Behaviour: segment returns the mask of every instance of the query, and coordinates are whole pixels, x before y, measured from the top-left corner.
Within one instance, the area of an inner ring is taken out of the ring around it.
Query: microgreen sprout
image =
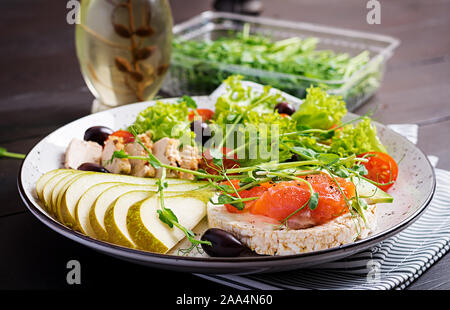
[[[8,152],[6,148],[0,147],[0,158],[3,157],[18,159],[24,159],[26,155],[24,154],[9,152]]]

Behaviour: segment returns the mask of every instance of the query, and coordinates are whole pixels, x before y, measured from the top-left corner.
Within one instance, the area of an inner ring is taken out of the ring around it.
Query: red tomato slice
[[[209,120],[213,117],[214,113],[215,112],[209,109],[196,109],[197,113],[202,117],[202,121],[204,122]],[[194,112],[195,111],[190,111],[188,115],[188,119],[191,121],[194,120],[195,116],[196,116]]]
[[[212,174],[218,174],[218,173],[215,169],[219,168],[215,165],[214,165],[212,157],[210,153],[209,149],[203,153],[203,157],[200,163],[200,168],[206,171],[207,173]],[[234,153],[233,158],[234,159],[226,158],[223,159],[223,165],[225,169],[237,168],[241,167],[237,161],[237,155],[235,154]],[[231,150],[225,147],[223,147],[222,152],[224,156],[225,158],[226,154],[230,152]]]
[[[123,138],[125,144],[129,143],[134,142],[135,139],[132,133],[129,132],[124,130],[119,130],[115,132],[110,135],[115,136]]]
[[[385,153],[379,152],[369,152],[358,155],[358,157],[362,157],[365,155],[374,155],[369,157],[365,157],[370,161],[362,164],[367,168],[368,174],[364,176],[369,179],[378,183],[390,183],[390,181],[395,182],[397,178],[398,174],[398,166],[394,159],[389,155]],[[377,186],[381,189],[385,191],[389,189],[393,184],[392,182],[391,184],[381,185]]]

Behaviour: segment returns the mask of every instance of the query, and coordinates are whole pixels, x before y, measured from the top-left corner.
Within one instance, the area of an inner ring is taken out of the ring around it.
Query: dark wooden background
[[[450,169],[450,0],[381,0],[381,25],[367,25],[366,20],[366,0],[291,0],[275,1],[265,0],[263,15],[283,19],[309,22],[385,34],[397,37],[402,41],[389,63],[383,86],[372,100],[356,112],[361,113],[376,106],[380,107],[374,117],[384,123],[419,123],[419,145],[427,154],[439,156],[438,168]],[[93,97],[81,77],[74,45],[74,27],[66,23],[66,0],[0,0],[0,41],[0,145],[13,151],[26,153],[42,138],[59,127],[89,113]],[[102,255],[55,233],[36,220],[21,202],[16,189],[16,178],[20,164],[19,160],[0,159],[0,289],[65,289],[121,287],[125,282],[129,287],[151,285],[150,279],[156,278],[169,280],[172,288],[183,289],[202,287],[221,290],[222,286],[190,275],[145,268]],[[450,289],[450,256],[446,255],[408,288],[412,289]],[[175,24],[211,8],[211,0],[171,0]],[[80,260],[82,267],[82,285],[73,287],[66,284],[66,263],[72,259]]]

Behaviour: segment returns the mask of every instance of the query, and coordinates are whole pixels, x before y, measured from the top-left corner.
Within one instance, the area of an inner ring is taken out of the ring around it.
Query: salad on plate
[[[49,214],[66,226],[96,239],[131,248],[157,253],[230,257],[246,255],[289,255],[328,249],[365,238],[376,230],[377,222],[377,203],[393,203],[393,197],[387,192],[397,179],[398,166],[379,139],[369,114],[347,121],[342,120],[348,111],[341,97],[330,95],[318,87],[310,87],[305,98],[300,105],[293,103],[280,92],[268,86],[256,89],[243,83],[241,76],[230,76],[225,80],[226,90],[216,100],[214,110],[199,108],[193,98],[185,96],[172,103],[156,102],[140,112],[128,127],[112,129],[101,126],[87,127],[83,140],[75,139],[68,141],[63,168],[47,172],[36,182],[36,193]]]

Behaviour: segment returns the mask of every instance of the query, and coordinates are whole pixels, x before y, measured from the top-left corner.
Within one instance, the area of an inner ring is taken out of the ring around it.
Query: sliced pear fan
[[[173,247],[186,236],[180,229],[175,226],[171,228],[160,220],[157,212],[160,208],[160,200],[158,196],[153,196],[145,200],[137,203],[129,208],[127,216],[127,229],[134,244],[140,249],[153,252],[161,253],[165,253]],[[164,201],[166,207],[172,210],[177,217],[180,224],[188,229],[192,229],[206,216],[206,203],[203,199],[196,197],[180,196],[174,197],[167,197]]]
[[[65,225],[94,238],[132,248],[137,248],[154,252],[165,253],[186,236],[176,227],[171,228],[159,220],[157,212],[161,206],[156,183],[158,179],[140,178],[124,175],[110,174],[63,169],[57,169],[44,174],[38,181],[36,185],[37,196],[42,200],[47,211]],[[189,229],[194,228],[206,214],[206,204],[213,193],[206,182],[195,182],[178,179],[167,179],[169,185],[165,190],[165,205],[177,215],[180,224]],[[133,223],[133,217],[137,222]]]

